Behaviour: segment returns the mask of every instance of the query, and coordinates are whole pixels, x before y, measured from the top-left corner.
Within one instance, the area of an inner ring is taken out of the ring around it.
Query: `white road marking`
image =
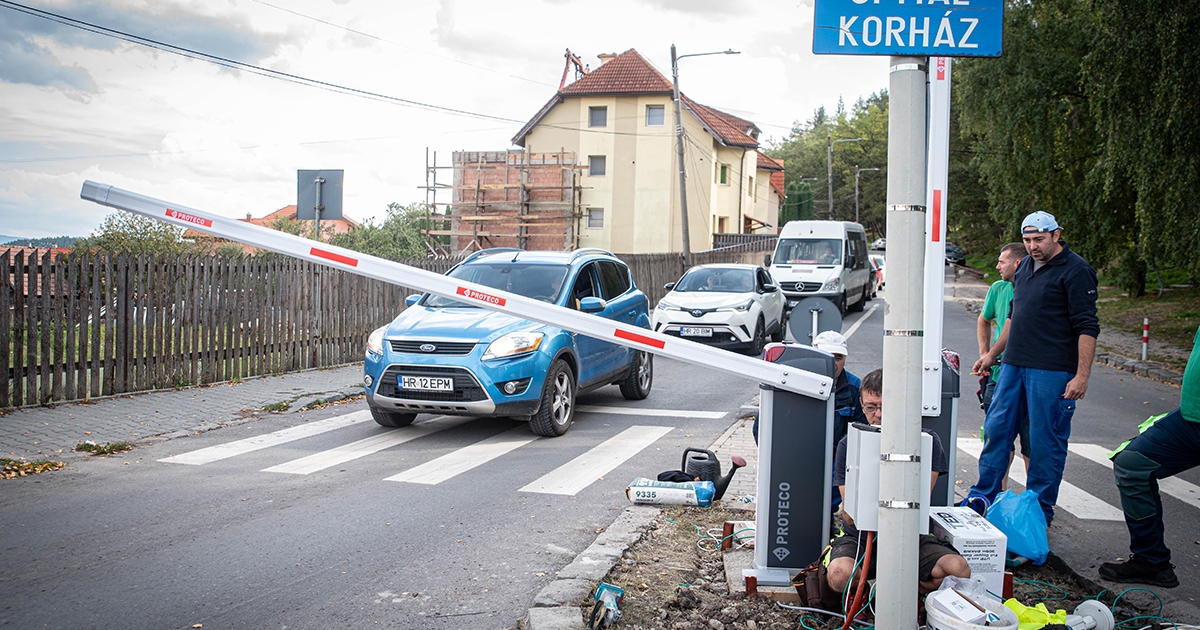
[[[605,413],[621,415],[630,415],[660,417],[697,418],[702,419],[720,419],[726,416],[728,412],[714,412],[683,410],[653,409],[643,408],[581,405],[576,408],[579,413]]]
[[[871,306],[863,315],[858,318],[855,322],[842,336],[848,340],[853,335],[864,321],[869,318],[872,313],[878,308],[879,304],[877,303]]]
[[[1158,480],[1160,492],[1176,498],[1196,507],[1200,507],[1200,486],[1191,483],[1175,477],[1169,477]],[[1070,443],[1069,451],[1112,469],[1112,462],[1108,459],[1107,454],[1111,450],[1099,445],[1091,444],[1080,444]]]
[[[654,426],[632,426],[619,434],[600,444],[576,458],[524,487],[519,491],[526,492],[566,495],[574,495],[611,471],[671,431],[674,427]]]
[[[389,477],[384,480],[434,485],[467,471],[538,439],[537,435],[532,435],[528,426],[523,425],[508,431],[454,451],[443,456]]]
[[[372,454],[379,451],[471,421],[473,417],[451,416],[440,416],[425,422],[395,429],[344,445],[264,469],[262,472],[272,472],[304,475]]]
[[[1124,522],[1124,512],[1065,480],[1060,482],[1057,506],[1069,512],[1080,519]],[[978,460],[984,444],[975,438],[958,439],[958,449],[964,451]],[[1021,457],[1014,457],[1009,472],[1009,479],[1024,484],[1026,477],[1025,465]]]
[[[161,459],[160,462],[193,465],[201,465],[227,458],[286,443],[370,420],[370,411],[360,411],[345,415],[309,423],[253,437],[201,449]]]

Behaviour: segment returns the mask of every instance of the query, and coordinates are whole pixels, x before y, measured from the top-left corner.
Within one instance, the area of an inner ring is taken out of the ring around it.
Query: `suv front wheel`
[[[575,406],[575,380],[571,369],[565,361],[558,359],[552,363],[544,383],[539,410],[529,418],[531,429],[536,435],[554,437],[563,435],[572,423]]]
[[[413,422],[418,414],[414,412],[394,412],[371,406],[370,411],[373,418],[380,426],[391,428],[398,428],[408,426]]]

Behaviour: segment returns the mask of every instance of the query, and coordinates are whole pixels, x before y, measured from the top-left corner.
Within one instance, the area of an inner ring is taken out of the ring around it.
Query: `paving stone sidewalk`
[[[71,461],[89,455],[71,451],[77,444],[89,440],[98,444],[143,441],[201,432],[244,421],[252,410],[259,410],[268,405],[285,402],[295,411],[318,399],[328,401],[339,400],[362,392],[362,364],[356,364],[263,377],[187,389],[122,395],[93,400],[87,403],[69,403],[46,407],[27,407],[0,413],[0,457],[29,461],[42,460]]]

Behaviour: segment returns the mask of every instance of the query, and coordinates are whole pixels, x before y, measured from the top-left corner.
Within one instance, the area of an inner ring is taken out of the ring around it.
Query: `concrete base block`
[[[554,608],[535,608],[529,609],[525,626],[526,630],[581,630],[585,628],[581,611],[578,607],[556,607]]]
[[[545,586],[535,597],[533,606],[537,608],[565,606],[575,606],[586,599],[591,594],[594,582],[583,579],[558,579]]]

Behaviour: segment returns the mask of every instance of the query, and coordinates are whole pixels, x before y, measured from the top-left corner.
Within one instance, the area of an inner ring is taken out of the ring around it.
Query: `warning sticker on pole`
[[[168,208],[165,213],[166,216],[200,226],[209,227],[213,225],[211,220]]]
[[[464,287],[458,287],[456,293],[464,297],[481,301],[503,307],[506,303],[506,299]]]

